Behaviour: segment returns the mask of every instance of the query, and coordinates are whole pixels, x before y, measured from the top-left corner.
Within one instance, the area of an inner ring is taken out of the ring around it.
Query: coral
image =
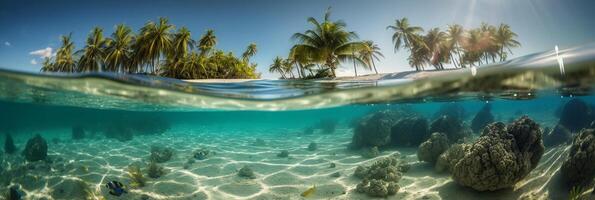
[[[308,146],[308,148],[306,148],[310,151],[314,151],[317,150],[318,146],[317,148],[317,143],[313,142],[311,142]]]
[[[546,147],[550,147],[566,143],[572,140],[572,133],[566,128],[562,125],[561,124],[557,124],[554,128],[554,129],[548,132],[544,132],[545,136],[544,137],[544,144]]]
[[[238,176],[246,178],[255,179],[256,177],[256,176],[252,169],[247,166],[243,166],[238,172]]]
[[[437,112],[433,115],[433,119],[435,119],[439,118],[443,116],[446,116],[461,120],[465,117],[466,113],[466,111],[463,106],[459,103],[444,103],[446,104],[442,104],[438,112]]]
[[[362,157],[367,158],[374,158],[381,154],[380,153],[377,147],[373,146],[375,147],[367,148],[365,148],[361,150],[361,153]]]
[[[27,160],[31,162],[36,161],[42,160],[46,159],[47,155],[47,150],[48,148],[46,140],[39,135],[36,135],[36,136],[28,140],[25,148],[23,152],[24,155],[26,159]]]
[[[363,118],[354,129],[354,134],[352,140],[351,147],[356,148],[376,146],[382,146],[386,145],[390,142],[391,128],[395,120],[389,111],[381,111],[369,115]]]
[[[366,193],[371,196],[378,197],[384,197],[388,196],[388,194],[387,183],[381,180],[373,179],[371,180],[370,181],[370,185],[369,185]]]
[[[457,162],[464,157],[466,153],[470,146],[471,145],[465,144],[454,144],[438,157],[438,158],[435,165],[435,170],[438,172],[446,172],[444,171],[452,172],[452,169]]]
[[[479,191],[493,191],[505,188],[509,188],[529,174],[530,171],[535,168],[544,152],[544,147],[542,141],[542,134],[538,124],[527,117],[523,116],[507,126],[500,122],[491,124],[485,128],[481,137],[471,144],[465,155],[452,166],[452,177],[454,181],[461,185],[469,187]]]
[[[449,148],[449,144],[447,136],[443,133],[433,133],[429,139],[421,144],[418,149],[417,154],[417,156],[420,161],[424,161],[432,163],[435,163],[438,159],[439,156]]]
[[[127,175],[129,176],[130,180],[130,186],[135,187],[144,187],[146,184],[146,180],[141,171],[140,167],[137,165],[129,165],[127,169]]]
[[[315,128],[320,129],[322,133],[329,134],[334,133],[337,125],[337,120],[331,119],[321,119],[315,126]]]
[[[4,152],[8,154],[13,154],[17,149],[14,143],[13,139],[11,135],[7,133],[5,139],[4,148]]]
[[[211,152],[209,150],[205,149],[198,149],[200,150],[196,150],[193,154],[193,156],[195,159],[202,160],[206,159],[210,156]]]
[[[152,146],[151,149],[150,160],[159,163],[163,163],[168,161],[172,158],[173,154],[173,149],[166,147]]]
[[[430,137],[430,133],[428,130],[428,122],[425,118],[419,117],[411,117],[407,118],[404,118],[395,123],[391,128],[391,144],[399,146],[408,147],[416,147]]]
[[[277,153],[277,157],[286,158],[289,156],[289,152],[286,150],[282,150],[278,155]]]
[[[451,117],[447,116],[443,116],[433,121],[430,126],[430,133],[439,132],[446,134],[448,138],[450,143],[456,143],[463,139],[469,135],[466,131],[464,131],[463,125],[461,120]]]
[[[577,132],[584,128],[589,126],[589,124],[592,120],[593,115],[591,107],[582,100],[577,98],[574,98],[565,104],[560,113],[560,119],[559,123],[568,129],[572,132]]]
[[[148,165],[147,169],[147,173],[150,178],[152,178],[156,179],[160,177],[165,174],[165,172],[164,168],[160,166],[155,162],[150,162]]]
[[[494,117],[491,112],[491,104],[485,104],[472,120],[471,124],[471,128],[474,133],[480,133],[485,126],[489,124],[494,122]]]
[[[392,156],[386,157],[377,161],[369,167],[363,166],[358,166],[354,172],[354,176],[363,179],[356,187],[356,191],[360,193],[365,193],[370,196],[379,197],[385,197],[389,195],[394,195],[399,189],[397,183],[401,178],[406,168],[401,167],[402,163],[393,155]]]
[[[564,162],[561,168],[561,173],[568,184],[572,185],[582,185],[587,184],[595,178],[595,129],[583,129],[573,140],[568,159]]]
[[[72,138],[73,140],[77,140],[84,139],[85,138],[85,134],[84,129],[80,126],[74,126],[72,129]]]

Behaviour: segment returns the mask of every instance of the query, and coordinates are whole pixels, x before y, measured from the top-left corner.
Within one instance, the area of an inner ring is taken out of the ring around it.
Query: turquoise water
[[[583,169],[589,181],[579,184],[565,182],[561,166],[573,157],[573,138],[585,131],[572,129],[568,140],[544,148],[538,163],[525,173],[518,171],[513,182],[490,185],[487,191],[481,188],[483,183],[469,183],[457,178],[461,174],[434,171],[435,163],[422,161],[418,157],[419,143],[366,145],[354,147],[354,135],[363,134],[367,137],[377,137],[385,122],[389,124],[392,140],[400,133],[427,140],[431,137],[396,125],[410,114],[426,120],[428,130],[444,113],[438,112],[444,108],[459,108],[447,114],[457,113],[466,139],[449,143],[449,148],[458,143],[471,145],[482,141],[481,131],[470,130],[476,115],[485,105],[490,105],[493,121],[509,124],[525,115],[539,125],[539,141],[548,139],[551,131],[563,118],[594,121],[595,97],[591,94],[595,75],[595,46],[587,45],[558,52],[552,51],[529,55],[495,65],[444,72],[423,77],[399,79],[403,74],[388,76],[378,81],[290,81],[264,80],[235,83],[194,83],[147,76],[100,73],[96,74],[34,74],[0,70],[0,140],[4,144],[9,133],[14,139],[16,153],[3,152],[0,157],[1,195],[15,190],[22,199],[371,199],[379,197],[369,188],[360,191],[357,186],[363,180],[354,174],[358,166],[370,166],[376,161],[388,158],[396,158],[400,166],[407,166],[408,170],[398,170],[399,180],[390,182],[400,187],[396,194],[379,193],[390,199],[567,199],[573,186],[585,197],[591,195],[593,184],[590,169],[595,175],[595,162],[587,163]],[[47,141],[47,157],[34,162],[25,156],[28,140],[38,134]],[[168,148],[174,153],[167,161],[156,163],[164,169],[159,177],[150,177],[151,152],[153,147]],[[397,120],[388,122],[367,121],[373,115],[387,110],[403,112]],[[105,184],[110,181],[122,182],[128,192],[119,197],[110,194]],[[129,166],[139,166],[145,186],[138,186],[130,174]],[[583,109],[564,111],[567,104],[578,99],[586,105]],[[504,180],[505,173],[515,168],[497,168],[497,175],[487,177]],[[255,172],[253,177],[240,176],[240,169],[247,166]],[[83,139],[76,139],[73,133],[76,128],[83,130]],[[198,158],[196,153],[206,149],[210,152],[206,158]],[[312,141],[317,144],[316,150],[307,150]],[[284,150],[289,152],[288,158],[277,155]],[[486,168],[476,172],[481,174],[491,169],[489,162]],[[595,157],[594,150],[584,154]],[[594,140],[584,144],[595,146]],[[493,142],[494,149],[501,143]],[[589,129],[588,123],[581,128]]]

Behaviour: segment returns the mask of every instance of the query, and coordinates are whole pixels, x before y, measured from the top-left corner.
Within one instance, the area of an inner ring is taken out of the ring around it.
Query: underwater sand
[[[370,199],[372,198],[354,191],[355,186],[360,180],[352,175],[356,167],[363,164],[369,165],[379,158],[371,159],[362,158],[357,151],[347,150],[346,146],[351,141],[352,131],[346,128],[339,128],[333,135],[318,134],[299,136],[301,130],[269,129],[256,132],[220,132],[192,126],[192,129],[183,127],[175,127],[163,135],[145,136],[137,136],[132,141],[122,142],[105,138],[99,133],[95,138],[73,141],[69,139],[70,130],[58,130],[50,135],[57,135],[62,132],[62,142],[55,144],[51,142],[51,136],[45,136],[49,143],[49,158],[64,158],[64,163],[72,165],[67,172],[39,173],[41,177],[35,177],[21,183],[29,199],[39,199],[52,196],[56,199],[75,199],[84,197],[84,193],[68,191],[70,180],[84,180],[95,193],[109,199],[141,199],[142,194],[153,199],[305,199],[299,194],[316,184],[317,191],[307,199]],[[567,192],[558,185],[556,172],[566,156],[567,146],[554,148],[547,149],[538,167],[512,189],[481,193],[458,185],[451,180],[448,174],[434,173],[432,165],[417,161],[416,148],[402,148],[383,150],[380,157],[399,152],[402,158],[411,164],[411,168],[399,182],[401,188],[397,195],[385,199],[566,199]],[[174,157],[170,161],[160,164],[166,168],[167,174],[157,179],[148,179],[147,186],[131,190],[121,198],[109,195],[102,183],[111,180],[118,180],[126,184],[130,182],[125,170],[133,162],[144,162],[149,158],[151,145],[165,146],[175,149]],[[187,169],[182,168],[194,150],[201,148],[206,148],[217,153],[205,160],[198,160]],[[237,176],[237,171],[246,164],[256,172],[256,179],[248,179]],[[318,151],[308,151],[307,147],[312,140],[318,144]],[[16,139],[17,146],[23,146],[27,135],[20,135]],[[281,150],[289,150],[289,158],[280,158],[276,156]],[[254,143],[257,138],[265,140],[266,145],[257,147]],[[329,176],[337,171],[342,174],[337,178]],[[336,168],[328,168],[331,162],[336,164]]]

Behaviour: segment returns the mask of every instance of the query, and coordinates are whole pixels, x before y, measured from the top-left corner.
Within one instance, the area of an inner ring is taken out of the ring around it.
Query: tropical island
[[[258,51],[255,43],[249,44],[241,56],[216,48],[217,38],[213,30],[209,29],[196,41],[187,27],[177,28],[162,16],[157,22],[149,21],[135,33],[125,24],[117,24],[113,33],[108,37],[104,36],[104,30],[96,26],[90,33],[84,47],[76,51],[70,34],[61,37],[61,46],[53,58],[45,58],[41,71],[69,73],[84,72],[104,72],[148,74],[180,79],[260,79],[260,73],[256,71],[257,64],[249,61]],[[517,35],[507,23],[496,26],[483,23],[477,28],[466,28],[457,24],[448,25],[445,31],[438,28],[429,28],[424,34],[424,28],[410,24],[408,18],[396,19],[394,24],[387,26],[387,30],[392,32],[392,38],[395,53],[405,50],[409,53],[408,59],[409,65],[417,71],[423,71],[430,67],[436,70],[444,70],[448,64],[453,68],[464,68],[504,61],[512,54],[511,49],[522,45],[515,39]],[[371,40],[360,40],[356,32],[348,30],[345,21],[331,19],[331,12],[329,7],[321,20],[311,17],[306,20],[312,28],[294,34],[290,37],[294,43],[286,57],[276,56],[267,70],[272,73],[278,73],[281,79],[302,79],[335,78],[337,68],[353,66],[356,78],[358,67],[378,73],[376,65],[384,56],[377,44]]]

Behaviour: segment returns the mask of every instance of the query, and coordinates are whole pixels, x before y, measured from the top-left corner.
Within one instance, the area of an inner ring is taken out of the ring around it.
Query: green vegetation
[[[407,18],[395,20],[395,24],[386,28],[394,32],[392,38],[394,45],[395,52],[403,48],[410,51],[409,64],[417,70],[423,70],[428,64],[438,70],[444,69],[444,64],[451,63],[456,68],[464,68],[470,66],[474,66],[506,60],[511,48],[519,47],[520,43],[514,39],[518,36],[511,29],[509,25],[501,24],[498,27],[482,23],[479,28],[464,30],[462,26],[457,24],[449,25],[446,32],[442,31],[438,28],[430,28],[425,35],[422,35],[423,29],[420,27],[410,25]]]
[[[149,21],[140,29],[138,34],[133,33],[130,27],[120,24],[116,26],[115,30],[109,38],[104,37],[102,28],[96,27],[90,33],[83,49],[76,51],[70,35],[62,36],[62,44],[53,58],[46,58],[40,71],[49,72],[64,72],[68,73],[79,72],[97,72],[102,71],[124,73],[146,73],[174,78],[187,79],[222,78],[230,79],[245,78],[257,78],[261,76],[256,71],[256,64],[250,63],[250,58],[256,54],[257,50],[256,44],[250,44],[240,58],[232,54],[215,48],[217,41],[214,31],[208,30],[197,42],[192,39],[191,33],[185,26],[176,30],[174,25],[170,24],[166,18],[160,18],[158,22]]]
[[[130,180],[130,186],[133,187],[144,187],[146,184],[146,180],[141,171],[140,167],[137,165],[130,165],[127,170],[127,175],[129,176]]]
[[[583,187],[579,186],[573,186],[569,192],[568,197],[569,200],[581,200],[585,198],[581,198],[583,191]]]

